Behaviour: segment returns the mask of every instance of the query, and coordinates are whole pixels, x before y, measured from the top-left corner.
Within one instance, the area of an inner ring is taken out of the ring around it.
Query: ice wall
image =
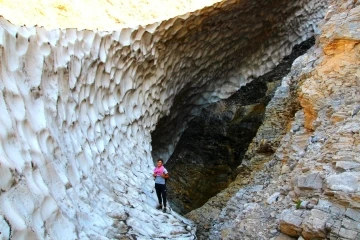
[[[169,113],[172,106],[176,106],[172,111],[171,119],[164,129],[164,147],[158,148],[155,155],[169,156],[188,119],[208,103],[228,96],[253,77],[261,75],[272,67],[286,54],[290,52],[293,45],[311,36],[316,23],[322,16],[322,10],[327,2],[311,0],[292,3],[275,1],[233,1],[219,3],[207,8],[162,22],[139,27],[115,30],[111,32],[70,29],[60,29],[50,30],[39,27],[16,26],[0,17],[0,125],[0,237],[19,239],[104,239],[125,236],[131,239],[146,239],[160,237],[194,239],[194,227],[192,223],[174,213],[164,214],[153,209],[156,203],[151,174],[153,166],[151,139],[150,135],[160,118]]]
[[[155,68],[153,63],[145,62],[141,52],[148,57],[154,59],[154,53],[147,37],[151,38],[154,28],[127,29],[111,32],[79,31],[75,29],[57,30],[47,30],[37,27],[16,27],[1,17],[0,22],[1,89],[0,106],[1,133],[0,156],[1,195],[0,200],[0,236],[5,238],[11,236],[15,239],[91,239],[112,238],[121,235],[148,236],[192,236],[193,227],[183,231],[190,223],[176,215],[162,216],[154,209],[155,203],[153,189],[151,148],[149,132],[153,129],[166,99],[164,88],[157,87],[157,81],[163,74],[162,68]],[[158,227],[165,219],[169,218],[170,226],[160,230]]]

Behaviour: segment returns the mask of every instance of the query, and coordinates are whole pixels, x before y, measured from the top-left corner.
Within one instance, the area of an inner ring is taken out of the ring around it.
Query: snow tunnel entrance
[[[161,156],[164,146],[172,143],[164,142],[164,136],[171,135],[172,128],[167,127],[169,121],[173,120],[171,114],[161,119],[152,133],[152,142],[154,163],[158,157],[164,158],[166,167],[171,177],[167,182],[169,205],[177,212],[185,214],[201,206],[209,199],[227,187],[237,176],[237,168],[241,163],[252,140],[264,119],[266,106],[271,99],[282,78],[290,71],[292,63],[297,57],[305,53],[314,43],[314,38],[310,38],[293,48],[291,54],[287,56],[271,71],[251,81],[228,98],[214,103],[204,107],[199,115],[193,118],[187,124],[172,152],[168,153],[169,157]],[[265,149],[268,153],[272,153],[273,149]],[[175,105],[171,110],[179,108]]]

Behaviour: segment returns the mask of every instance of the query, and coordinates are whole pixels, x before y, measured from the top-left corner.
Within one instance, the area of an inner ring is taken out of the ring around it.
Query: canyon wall
[[[288,76],[284,78],[274,97],[267,107],[265,120],[249,148],[241,166],[237,167],[240,173],[230,187],[211,199],[202,207],[186,215],[197,223],[200,239],[334,239],[360,239],[359,183],[360,97],[359,47],[360,5],[359,1],[333,1],[325,18],[320,24],[315,46],[295,61]],[[262,151],[270,148],[274,153]]]
[[[293,3],[286,1],[233,1],[221,2],[209,7],[164,21],[134,28],[125,28],[114,31],[78,30],[74,28],[64,29],[48,29],[38,26],[16,26],[4,18],[0,17],[0,57],[1,61],[0,132],[0,230],[1,238],[26,239],[106,239],[110,238],[143,239],[167,237],[185,239],[195,239],[195,227],[193,223],[175,213],[163,214],[154,209],[156,203],[152,180],[153,156],[167,158],[171,153],[188,120],[209,103],[227,97],[254,77],[259,76],[271,69],[298,43],[313,35],[318,21],[323,17],[327,1],[300,1]],[[169,115],[163,130],[155,139],[153,152],[151,134],[161,117]]]

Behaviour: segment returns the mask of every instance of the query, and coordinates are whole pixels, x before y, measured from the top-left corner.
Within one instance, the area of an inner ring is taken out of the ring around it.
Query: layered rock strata
[[[213,198],[201,208],[186,215],[199,224],[199,239],[285,239],[281,232],[295,239],[360,239],[359,180],[359,135],[360,131],[359,104],[360,100],[359,63],[359,44],[360,6],[358,1],[336,1],[331,7],[321,27],[316,46],[305,55],[296,60],[289,75],[283,79],[282,84],[267,108],[267,117],[247,154],[247,166],[240,166],[239,170],[249,169],[261,171],[247,172],[248,179],[244,179],[239,175],[236,181],[227,189]],[[281,128],[278,124],[278,112],[284,110],[285,103],[300,104],[300,109],[293,115],[293,119],[289,116]],[[264,143],[274,149],[275,153],[270,156],[263,156],[259,150]],[[273,128],[274,135],[269,140],[267,130],[271,126],[278,126]]]
[[[102,239],[113,238],[136,239],[167,238],[193,239],[195,228],[192,222],[174,213],[164,214],[153,209],[156,203],[151,174],[153,166],[151,140],[150,134],[161,117],[173,112],[163,134],[164,142],[155,145],[155,155],[169,156],[179,134],[185,127],[188,119],[208,103],[228,96],[254,77],[261,75],[273,67],[297,43],[312,36],[318,20],[322,18],[326,1],[232,1],[221,2],[210,7],[164,21],[135,28],[126,28],[116,31],[103,31],[68,29],[56,29],[50,30],[40,27],[15,26],[4,18],[0,18],[1,95],[0,100],[0,174],[1,178],[0,213],[0,227],[1,237],[19,239]]]

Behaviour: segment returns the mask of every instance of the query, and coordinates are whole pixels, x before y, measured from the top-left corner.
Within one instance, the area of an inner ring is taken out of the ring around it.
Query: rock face
[[[238,172],[237,168],[240,164],[252,139],[255,135],[264,118],[265,108],[280,83],[280,79],[288,73],[295,58],[305,53],[314,43],[314,39],[312,38],[296,46],[290,55],[284,58],[275,69],[242,87],[228,99],[221,100],[204,108],[199,116],[190,121],[187,128],[182,135],[173,154],[166,164],[166,168],[170,171],[172,176],[167,183],[169,195],[173,209],[180,213],[186,213],[201,206],[209,199],[228,186],[235,178]],[[273,149],[267,148],[263,145],[261,151],[265,153],[273,153]]]
[[[248,170],[246,181],[241,175],[226,189],[202,206],[186,215],[198,223],[199,239],[283,239],[279,232],[298,239],[360,239],[359,196],[359,151],[360,117],[358,113],[360,97],[359,66],[359,44],[360,4],[356,1],[335,1],[321,25],[316,46],[306,54],[296,60],[289,75],[282,80],[282,85],[277,90],[274,97],[266,109],[266,117],[251,145],[245,157],[243,166],[238,168]],[[286,121],[280,120],[286,130],[282,131],[278,123],[278,111],[285,111],[284,105],[292,102],[301,106],[293,116],[289,115]],[[271,157],[255,153],[261,147],[263,141],[277,150]],[[274,127],[269,136],[268,131],[270,125]]]
[[[15,26],[1,16],[0,21],[0,91],[0,188],[0,226],[1,238],[28,239],[148,239],[156,238],[194,239],[195,225],[174,212],[165,215],[153,209],[156,203],[151,174],[153,166],[152,156],[169,157],[177,140],[190,118],[199,113],[202,108],[213,101],[228,97],[246,83],[270,70],[297,44],[313,35],[318,21],[322,19],[327,1],[243,1],[231,0],[218,3],[212,6],[164,21],[135,28],[125,28],[114,31],[79,30],[74,28],[48,30],[41,27]],[[348,192],[345,199],[335,189],[337,179],[325,179],[330,185],[327,192],[334,195],[339,202],[347,201],[352,208],[356,202],[356,192]],[[154,142],[154,153],[151,144],[151,134],[160,118],[172,112],[169,120]],[[343,145],[346,138],[354,138],[349,129],[356,129],[355,114],[352,123],[343,129],[343,137],[330,139]],[[333,102],[334,112],[330,121],[339,122],[345,116],[338,108],[346,107]],[[311,104],[315,99],[303,88],[302,102]],[[318,106],[309,105],[309,112],[314,116],[324,114]],[[339,161],[348,161],[344,156],[352,156],[342,147],[337,156]],[[326,44],[326,38],[322,43],[329,51],[336,50],[333,40]],[[243,207],[249,212],[260,208],[254,203]],[[306,113],[310,127],[318,126]],[[353,169],[349,165],[339,164],[338,166]],[[353,229],[341,231],[349,235]]]

